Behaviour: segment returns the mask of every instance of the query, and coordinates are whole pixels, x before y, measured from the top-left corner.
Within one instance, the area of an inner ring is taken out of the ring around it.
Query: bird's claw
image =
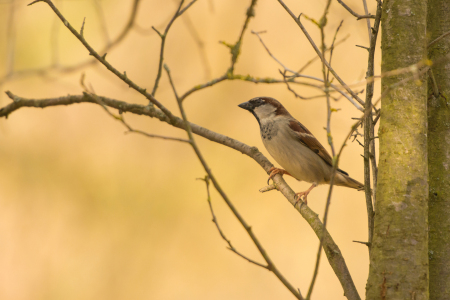
[[[269,177],[267,181],[267,185],[269,185],[270,180],[276,175],[278,174],[283,175],[285,174],[290,175],[288,172],[282,169],[277,168],[273,167],[268,171],[270,172]]]
[[[294,205],[294,208],[300,201],[302,196],[303,196],[303,200],[302,200],[306,206],[307,204],[307,195],[310,193],[305,191],[306,192],[300,192],[295,194],[295,198],[297,199]]]

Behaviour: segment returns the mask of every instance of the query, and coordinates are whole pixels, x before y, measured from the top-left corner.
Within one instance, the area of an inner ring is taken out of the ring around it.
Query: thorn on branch
[[[105,54],[101,57],[104,61],[105,60],[107,53],[104,53]]]

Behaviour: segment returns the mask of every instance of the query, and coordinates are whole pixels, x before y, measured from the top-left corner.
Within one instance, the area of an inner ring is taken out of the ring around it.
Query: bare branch
[[[298,292],[286,279],[280,272],[270,258],[252,230],[234,206],[231,201],[222,189],[206,162],[195,141],[190,123],[189,123],[181,101],[177,94],[171,77],[169,68],[166,65],[165,68],[171,84],[183,119],[184,127],[187,133],[192,146],[196,154],[208,176],[211,180],[215,188],[244,228],[263,257],[267,264],[267,269],[273,272],[278,279],[285,285],[297,299],[303,300],[302,296]]]
[[[357,18],[357,20],[368,18],[375,18],[375,16],[370,14],[362,15],[360,15],[356,13],[348,6],[341,0],[337,0],[348,12]]]
[[[319,239],[323,239],[323,246],[331,266],[339,278],[346,282],[352,282],[351,278],[344,259],[339,249],[328,232],[324,227],[317,214],[306,205],[296,206],[297,200],[295,196],[295,192],[289,187],[281,176],[277,175],[272,178],[279,190],[300,213],[317,235]],[[251,147],[236,140],[212,131],[208,129],[192,123],[188,123],[193,133],[215,142],[236,150],[252,158],[268,173],[273,166],[262,153],[258,151],[256,147]],[[51,106],[75,104],[84,102],[98,104],[90,95],[72,95],[56,98],[43,99],[39,100],[22,98],[15,95],[8,91],[7,94],[14,102],[0,109],[0,117],[7,117],[9,114],[22,107],[38,107],[42,108]],[[173,126],[182,129],[186,128],[185,122],[181,119],[177,117],[170,119],[160,110],[152,106],[146,106],[133,104],[104,97],[98,96],[104,104],[110,107],[116,108],[122,112],[127,112],[156,118]],[[352,296],[354,293],[345,286],[346,295],[351,299],[359,299]],[[247,227],[249,235],[253,235],[251,228]],[[272,268],[272,264],[267,264]]]
[[[319,57],[317,56],[315,56],[311,59],[297,71],[297,73],[301,73],[309,66],[315,61],[319,59]],[[350,36],[351,35],[348,35],[346,36],[334,44],[334,48],[346,41]],[[332,50],[331,46],[330,48],[327,48],[326,51],[327,52]]]
[[[8,74],[2,78],[0,78],[0,84],[12,79],[21,77],[26,76],[35,76],[33,75],[47,76],[50,72],[55,71],[63,73],[71,73],[79,70],[90,65],[97,63],[97,61],[95,58],[86,60],[86,61],[69,66],[60,66],[58,63],[57,55],[56,53],[57,49],[53,49],[52,60],[53,64],[49,66],[43,68],[33,69],[28,69],[26,70],[13,72]],[[131,13],[128,20],[126,24],[119,35],[111,42],[104,47],[99,53],[105,53],[109,51],[119,44],[126,37],[133,27],[136,17],[140,0],[134,0]],[[56,36],[57,35],[53,34],[52,42],[53,46],[57,45],[56,40]],[[33,2],[27,5],[29,6],[38,2],[47,2],[44,0],[38,0]]]
[[[158,33],[161,38],[161,46],[159,60],[157,76],[156,77],[152,92],[152,96],[155,96],[156,91],[158,87],[159,82],[161,75],[164,58],[164,52],[165,44],[168,32],[170,28],[176,19],[184,13],[188,8],[192,6],[192,4],[196,2],[196,0],[192,0],[185,8],[181,9],[182,6],[185,0],[181,0],[176,12],[166,27],[163,34],[162,34],[153,27],[152,28]]]
[[[366,89],[365,109],[364,128],[364,186],[368,219],[368,236],[369,254],[370,256],[373,237],[374,223],[374,206],[376,199],[377,172],[375,153],[375,142],[371,138],[374,134],[374,128],[372,112],[372,102],[374,90],[374,82],[367,82]],[[374,77],[374,59],[376,47],[376,43],[381,21],[382,8],[380,3],[378,3],[375,21],[373,30],[370,36],[370,45],[367,72],[367,77]],[[372,163],[372,169],[373,193],[370,184],[370,167]]]
[[[31,5],[37,2],[46,2],[55,13],[60,19],[63,23],[72,33],[85,47],[89,52],[89,54],[93,56],[100,62],[109,70],[113,73],[123,81],[129,86],[141,94],[148,99],[151,103],[155,105],[169,117],[169,119],[174,119],[173,114],[166,108],[155,98],[144,89],[140,87],[128,78],[125,72],[123,74],[113,67],[110,63],[106,61],[104,56],[100,56],[87,42],[83,36],[77,32],[54,5],[51,0],[38,0],[28,4]]]
[[[278,63],[283,67],[285,71],[288,71],[294,74],[292,77],[300,77],[307,78],[315,80],[322,82],[324,82],[323,80],[312,76],[304,75],[300,74],[297,72],[287,67],[273,55],[263,41],[258,32],[256,32],[252,31],[253,34],[257,35],[257,36],[264,47],[270,56]],[[352,103],[358,110],[363,111],[362,107],[357,104],[350,96],[342,91],[334,85],[333,86],[330,82],[329,85],[330,86],[340,93]],[[290,76],[286,76],[285,72],[279,72],[281,73],[288,88],[295,96],[301,99],[309,99],[311,98],[306,98],[299,95],[294,91],[291,89],[287,81],[285,80]],[[329,88],[325,87],[325,90]],[[313,97],[316,98],[318,97]]]
[[[233,246],[231,242],[225,235],[220,227],[214,212],[212,204],[211,199],[209,188],[209,178],[207,174],[204,178],[196,178],[203,181],[206,183],[207,195],[207,199],[211,214],[213,218],[212,220],[216,227],[219,232],[219,233],[223,240],[227,243],[229,247],[227,248],[239,256],[243,258],[249,262],[265,269],[269,270],[267,265],[264,265],[253,260],[249,258],[241,253]]]
[[[327,197],[327,200],[323,220],[324,228],[326,228],[328,215],[331,202],[331,198],[339,157],[335,158],[336,156],[332,137],[331,132],[331,117],[332,113],[330,101],[330,95],[328,91],[329,79],[329,69],[327,70],[323,61],[322,68],[322,73],[324,81],[326,101],[327,107],[327,125],[326,127],[328,144],[329,144],[332,152],[333,160],[333,165],[332,174],[330,180],[330,185]],[[311,298],[312,293],[318,274],[321,257],[323,241],[322,238],[320,241],[316,258],[316,262],[312,278],[308,292],[306,298],[308,300]],[[326,19],[331,1],[329,0],[326,5],[324,11],[323,15],[320,20],[319,26],[321,35],[321,46],[322,54],[325,55],[326,46],[325,43],[325,36],[324,29],[327,23]],[[332,49],[338,32],[342,24],[342,20],[341,22],[336,30],[333,40],[331,48]],[[332,56],[333,52],[331,49],[329,62],[331,66]]]
[[[450,31],[449,31],[445,33],[440,36],[431,42],[429,43],[427,47],[429,48],[430,47],[434,44],[438,42],[440,40],[449,35],[450,35]]]
[[[278,0],[278,1],[294,20],[303,32],[314,49],[322,61],[330,71],[333,75],[345,89],[352,97],[362,105],[364,105],[364,101],[361,100],[347,85],[334,70],[325,59],[320,51],[300,21],[300,17],[297,18],[290,9],[286,6],[282,0]]]
[[[372,37],[371,27],[371,23],[369,18],[366,18],[368,32],[369,42],[371,41]],[[366,15],[370,15],[368,11],[367,3],[366,0],[362,0],[363,2],[364,10]]]

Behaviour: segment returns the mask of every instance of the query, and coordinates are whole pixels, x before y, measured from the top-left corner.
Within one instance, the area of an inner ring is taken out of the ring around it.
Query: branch
[[[222,238],[228,245],[228,249],[249,262],[268,270],[269,270],[268,266],[257,262],[249,258],[242,254],[233,246],[231,242],[225,235],[221,229],[218,222],[213,209],[211,199],[209,188],[209,183],[210,179],[207,174],[204,178],[196,178],[203,181],[206,183],[207,195],[207,199],[210,210],[212,217],[212,221],[215,225],[219,233]]]
[[[429,43],[427,47],[429,48],[430,47],[434,44],[436,43],[443,38],[449,35],[450,35],[450,31],[449,31],[445,33],[440,36],[431,42]]]
[[[360,299],[355,296],[356,290],[343,257],[338,247],[333,240],[329,233],[324,227],[317,214],[306,205],[297,206],[297,199],[293,190],[289,187],[281,176],[276,175],[273,179],[279,190],[302,216],[314,231],[318,238],[323,240],[323,247],[330,264],[343,286],[345,293],[349,299]],[[241,142],[192,123],[188,123],[193,133],[203,137],[211,141],[221,144],[238,151],[248,156],[257,162],[265,171],[268,174],[273,165],[256,147],[251,147]],[[19,97],[10,92],[6,92],[13,102],[0,109],[0,117],[6,117],[16,110],[22,107],[38,107],[43,108],[52,106],[76,104],[77,103],[93,103],[98,105],[96,101],[88,95],[72,95],[56,98],[51,98],[38,100]],[[145,106],[136,104],[132,104],[105,97],[97,96],[107,106],[117,109],[122,112],[128,112],[139,115],[143,115],[158,119],[175,127],[185,130],[185,124],[183,120],[175,116],[171,120],[160,110],[152,106]]]
[[[14,78],[19,77],[31,75],[35,75],[46,76],[49,72],[53,71],[57,71],[63,73],[69,73],[77,71],[83,68],[96,63],[98,61],[95,59],[89,59],[83,62],[69,66],[63,67],[58,64],[58,62],[55,51],[53,51],[53,59],[52,57],[53,64],[47,67],[35,69],[31,69],[13,72],[8,73],[7,75],[0,79],[0,85],[5,82]],[[111,42],[104,46],[100,53],[105,53],[109,51],[119,44],[128,34],[131,30],[133,28],[137,13],[140,0],[134,0],[133,3],[131,12],[127,22],[119,35]],[[55,38],[56,36],[53,32],[53,38],[52,43],[54,47],[56,44]],[[35,1],[29,4],[30,5],[43,0],[38,0],[40,1]]]
[[[116,69],[108,62],[106,60],[106,52],[102,57],[88,44],[83,35],[78,33],[54,5],[51,0],[36,0],[29,4],[29,6],[38,2],[43,2],[47,3],[50,7],[60,19],[63,23],[72,33],[85,47],[89,51],[89,55],[93,56],[109,70],[113,73],[123,81],[129,86],[141,94],[148,99],[151,103],[155,105],[168,116],[168,118],[172,120],[175,118],[170,111],[166,108],[151,94],[147,93],[146,89],[141,88],[127,77],[126,72],[122,74]]]
[[[303,300],[301,295],[286,279],[277,268],[253,232],[251,228],[246,222],[234,206],[219,184],[205,160],[196,142],[192,133],[192,129],[188,120],[181,101],[177,93],[171,77],[169,68],[165,64],[165,68],[171,85],[178,104],[180,112],[182,116],[185,129],[189,138],[190,143],[194,150],[204,169],[207,173],[217,191],[221,196],[241,224],[247,232],[253,242],[263,257],[267,264],[267,269],[273,272],[278,279],[286,286],[297,299]]]
[[[327,87],[329,83],[329,69],[327,70],[324,63],[322,65],[322,73],[324,80],[326,101],[327,107],[327,124],[326,128],[328,144],[329,144],[332,152],[333,159],[333,163],[332,174],[330,179],[330,183],[324,215],[323,222],[325,229],[327,224],[327,219],[331,202],[331,197],[338,163],[339,157],[336,157],[333,140],[331,133],[331,117],[332,113],[330,101],[330,96]],[[310,286],[307,295],[306,299],[309,300],[311,296],[318,274],[322,250],[323,241],[320,240],[314,271]],[[324,29],[327,23],[326,17],[328,13],[329,7],[331,3],[331,0],[329,0],[326,5],[323,15],[320,20],[319,26],[321,35],[321,44],[322,54],[325,54],[326,47],[325,42],[325,36]],[[333,48],[334,43],[338,32],[341,27],[343,21],[341,21],[335,33],[331,48]],[[331,62],[333,51],[330,51],[330,57],[329,62],[331,65]]]
[[[356,13],[348,6],[341,0],[337,0],[348,12],[357,18],[357,20],[365,19],[370,18],[375,18],[375,16],[370,14],[362,15],[360,15]]]
[[[284,81],[287,85],[289,90],[294,93],[295,96],[301,98],[301,99],[305,99],[306,98],[299,96],[296,92],[291,89],[286,81],[286,78],[290,78],[301,77],[311,79],[322,82],[324,82],[325,81],[321,79],[313,76],[299,74],[298,72],[291,70],[293,69],[288,68],[272,54],[259,35],[259,33],[257,32],[252,31],[252,33],[256,35],[259,39],[263,46],[271,57],[279,64],[283,67],[285,71],[288,71],[294,74],[293,76],[286,76],[285,72],[279,72],[283,75]],[[331,87],[334,89],[342,95],[352,103],[358,110],[363,111],[362,107],[357,104],[351,97],[336,86],[330,83],[327,85]],[[323,90],[325,91],[329,88],[327,87]]]
[[[376,199],[377,175],[377,169],[375,155],[375,143],[374,139],[370,139],[374,136],[374,125],[372,111],[372,102],[374,90],[374,82],[372,81],[367,83],[366,88],[365,110],[364,127],[364,186],[368,219],[368,241],[369,255],[370,257],[373,237],[374,223],[374,206]],[[382,11],[382,6],[378,1],[374,26],[370,38],[370,43],[367,72],[367,77],[374,77],[374,60],[377,38],[380,26]],[[372,165],[372,173],[373,193],[370,184],[370,165]]]
[[[299,17],[297,18],[290,9],[286,6],[282,0],[278,0],[278,1],[294,20],[303,32],[321,60],[323,62],[333,75],[345,89],[352,97],[362,105],[364,105],[364,103],[348,86],[339,76],[324,58],[321,52],[315,44],[314,42],[305,28],[300,21]]]
[[[231,63],[225,74],[221,76],[206,83],[198,85],[192,88],[186,92],[180,97],[180,101],[183,102],[185,98],[194,92],[213,85],[226,80],[242,79],[245,77],[238,75],[234,75],[234,67],[236,63],[239,56],[242,43],[243,36],[247,28],[250,18],[254,16],[254,8],[256,5],[257,0],[252,0],[250,5],[247,10],[246,15],[247,16],[244,22],[244,24],[237,42],[233,45],[228,44],[224,42],[220,42],[229,48],[231,53]],[[247,80],[257,83],[259,82],[270,83],[272,82],[263,81]],[[250,77],[249,75],[244,78]]]
[[[163,34],[160,33],[156,28],[152,27],[158,34],[161,38],[161,45],[159,62],[158,66],[158,70],[153,89],[151,94],[154,96],[158,87],[159,82],[161,75],[164,58],[164,52],[165,44],[168,32],[170,28],[176,19],[184,13],[190,6],[196,2],[196,0],[191,1],[182,11],[181,8],[185,0],[181,0],[176,12],[166,27]]]

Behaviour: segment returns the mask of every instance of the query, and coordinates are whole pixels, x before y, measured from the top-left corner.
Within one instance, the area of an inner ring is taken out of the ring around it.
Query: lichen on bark
[[[369,277],[366,288],[366,299],[428,299],[428,260],[427,253],[428,247],[427,218],[428,214],[427,125],[427,84],[425,79],[419,85],[417,80],[410,80],[394,88],[393,85],[412,75],[410,72],[394,76],[387,76],[382,79],[382,93],[386,92],[381,101],[381,115],[379,132],[380,150],[374,232],[370,261]],[[382,30],[382,73],[416,64],[426,59],[426,24],[427,2],[419,0],[391,0],[383,2]]]
[[[437,300],[450,299],[450,191],[449,187],[450,177],[450,98],[450,60],[447,56],[450,52],[450,35],[432,44],[428,50],[428,57],[433,63],[432,69],[433,73],[429,80],[428,95],[428,149],[429,155],[428,159],[429,169],[429,258],[430,280],[429,287],[430,299]],[[429,5],[427,22],[428,42],[431,42],[450,30],[450,2],[446,0],[428,0]],[[433,87],[437,87],[437,92]]]

